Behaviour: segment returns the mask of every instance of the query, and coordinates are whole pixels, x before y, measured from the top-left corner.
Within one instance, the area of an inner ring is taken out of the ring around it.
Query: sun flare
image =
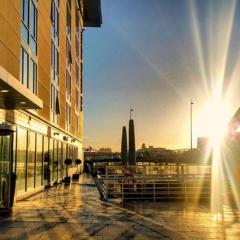
[[[220,143],[221,142],[228,131],[228,123],[230,119],[231,114],[226,104],[222,101],[218,100],[214,100],[207,104],[205,108],[201,112],[197,121],[196,131],[199,136],[205,136],[209,138],[210,143],[212,146]]]

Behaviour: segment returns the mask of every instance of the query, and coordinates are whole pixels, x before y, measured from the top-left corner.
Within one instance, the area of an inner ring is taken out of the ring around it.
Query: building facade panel
[[[39,1],[38,4],[38,96],[42,99],[44,99],[43,103],[44,105],[43,109],[39,110],[39,115],[45,119],[45,120],[50,121],[50,69],[51,43],[50,39],[51,39],[50,17],[51,1]]]
[[[19,78],[19,67],[20,47],[19,49],[20,41],[20,20],[21,22],[20,15],[20,1],[14,1],[2,0],[0,6],[0,24],[1,28],[0,35],[0,50],[1,54],[0,61],[0,65],[3,67],[17,79]]]

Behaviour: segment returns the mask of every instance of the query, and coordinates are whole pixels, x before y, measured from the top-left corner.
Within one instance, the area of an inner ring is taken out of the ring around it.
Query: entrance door
[[[8,131],[0,130],[0,209],[3,210],[10,210],[11,206],[10,207],[11,199],[11,185],[12,155],[12,144],[13,136],[12,131]]]

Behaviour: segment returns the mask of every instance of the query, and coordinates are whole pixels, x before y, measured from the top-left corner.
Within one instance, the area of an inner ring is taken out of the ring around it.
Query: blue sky
[[[194,101],[193,122],[194,143],[195,145],[197,136],[203,135],[206,124],[201,114],[211,98],[213,92],[221,82],[224,87],[222,93],[229,95],[228,106],[231,115],[239,105],[238,89],[239,85],[237,78],[238,74],[239,38],[239,7],[234,1],[216,0],[127,0],[102,0],[102,7],[103,23],[100,29],[86,29],[84,35],[84,145],[96,147],[110,147],[116,150],[120,150],[121,132],[122,126],[128,126],[129,114],[129,108],[131,104],[134,110],[133,117],[135,121],[136,141],[138,148],[143,143],[160,147],[181,148],[190,146],[190,117],[189,108],[191,97]],[[219,69],[224,69],[224,73],[219,73]],[[220,74],[225,75],[222,82]]]

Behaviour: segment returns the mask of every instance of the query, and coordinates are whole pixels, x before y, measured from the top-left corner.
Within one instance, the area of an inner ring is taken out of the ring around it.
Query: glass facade
[[[49,139],[49,165],[50,181],[52,182],[54,178],[53,177],[53,164],[54,154],[53,156],[54,150],[53,139]]]
[[[54,147],[53,162],[53,170],[52,181],[54,181],[58,180],[58,141],[54,140]]]
[[[66,147],[67,147],[66,143],[63,143],[62,151],[63,163],[63,175],[66,175],[66,165],[64,163],[65,159],[67,159],[67,151]]]
[[[39,187],[48,185],[61,180],[66,176],[66,167],[63,161],[67,158],[71,158],[73,161],[72,167],[75,167],[75,160],[77,157],[76,153],[77,148],[71,144],[66,144],[66,143],[43,135],[27,129],[21,127],[17,127],[16,133],[14,133],[14,149],[16,152],[16,161],[13,166],[14,171],[16,171],[17,177],[17,194],[21,194],[25,192],[30,191]]]
[[[28,135],[28,149],[27,166],[27,190],[35,188],[34,187],[34,180],[35,166],[36,148],[36,135],[34,132],[30,132],[29,130]]]
[[[16,170],[17,176],[17,191],[20,192],[25,192],[26,190],[26,167],[27,147],[26,149],[27,143],[27,130],[24,129],[19,127],[17,130],[17,172]]]
[[[36,172],[35,183],[35,187],[38,187],[42,185],[43,168],[43,136],[39,134],[37,134],[37,138],[36,153]]]
[[[58,142],[58,179],[62,179],[63,177],[63,164],[62,149],[62,143],[60,142]]]
[[[12,140],[12,136],[11,135],[3,134],[1,132],[0,139],[0,208],[8,208],[9,206],[9,197],[8,193],[10,185],[9,184],[10,180],[11,162],[12,161],[11,156],[12,148],[11,144]]]
[[[50,163],[49,146],[49,138],[45,136],[44,135],[43,144],[43,185],[46,185],[50,183]]]

